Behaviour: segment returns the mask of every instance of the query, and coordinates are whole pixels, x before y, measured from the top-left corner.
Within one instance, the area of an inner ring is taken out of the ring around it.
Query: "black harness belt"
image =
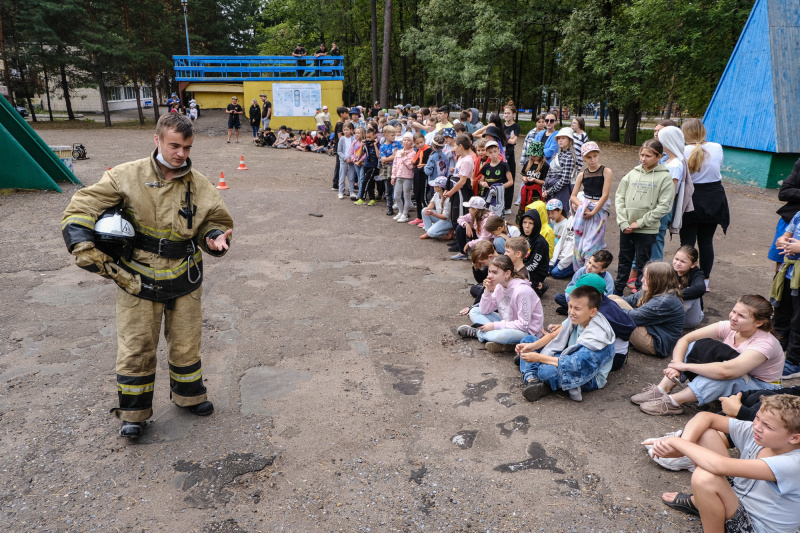
[[[176,241],[172,241],[168,239],[158,239],[137,232],[134,247],[150,253],[153,253],[165,258],[184,258],[195,253],[196,248],[191,240]]]

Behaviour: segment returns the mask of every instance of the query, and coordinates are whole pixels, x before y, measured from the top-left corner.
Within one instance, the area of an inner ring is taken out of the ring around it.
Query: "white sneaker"
[[[510,209],[506,209],[504,212],[505,215],[508,215],[512,213],[512,210]]]
[[[341,199],[345,198],[344,197],[344,195],[340,193],[339,195],[338,193],[338,198]]]
[[[518,200],[514,202],[515,207],[516,206],[519,206],[520,205],[520,201]]]
[[[397,208],[398,210],[398,204],[396,203],[394,203],[392,207],[392,208],[396,210]]]
[[[673,471],[686,470],[693,472],[696,467],[692,460],[685,456],[674,458],[667,458],[653,457],[653,445],[645,445],[648,454],[656,463],[665,468]],[[667,433],[663,437],[655,438],[649,438],[644,440],[655,440],[670,437],[680,437],[682,434],[682,430],[676,430],[678,431]]]
[[[399,213],[393,217],[393,220],[397,221],[401,216],[402,218],[402,213]]]
[[[397,220],[397,222],[403,223],[407,223],[409,220],[408,216],[402,215],[404,216],[400,216]]]

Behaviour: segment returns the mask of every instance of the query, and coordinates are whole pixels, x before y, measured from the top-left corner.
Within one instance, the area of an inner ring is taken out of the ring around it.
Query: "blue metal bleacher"
[[[173,56],[176,81],[197,82],[235,82],[260,80],[291,81],[321,81],[344,80],[343,70],[344,56],[325,56],[318,58],[311,56],[296,57],[290,56],[193,56],[181,55]]]

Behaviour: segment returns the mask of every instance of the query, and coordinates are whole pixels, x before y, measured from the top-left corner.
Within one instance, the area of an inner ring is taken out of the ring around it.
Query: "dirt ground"
[[[7,192],[0,195],[0,286],[4,304],[0,312],[0,500],[5,531],[120,531],[261,532],[284,531],[700,531],[699,521],[667,509],[658,499],[662,490],[690,490],[688,473],[665,471],[650,461],[639,442],[680,428],[695,411],[676,417],[649,417],[627,399],[658,377],[664,362],[632,352],[627,366],[611,375],[606,389],[586,394],[580,405],[557,393],[530,404],[521,397],[518,371],[507,357],[497,357],[453,333],[464,321],[457,311],[469,303],[470,264],[450,261],[444,243],[418,240],[420,229],[392,222],[381,207],[356,207],[330,190],[333,157],[260,148],[247,143],[225,144],[223,117],[210,114],[201,119],[192,154],[195,168],[216,183],[222,171],[231,189],[221,192],[236,222],[232,250],[222,259],[205,257],[203,371],[216,411],[209,419],[196,418],[170,404],[165,353],[161,347],[153,418],[137,443],[117,437],[119,422],[107,412],[116,405],[114,300],[112,283],[75,267],[60,236],[59,220],[75,188],[67,184],[63,193]],[[777,193],[727,184],[733,222],[727,236],[716,236],[717,258],[706,303],[706,321],[722,320],[742,292],[767,295],[773,267],[764,256],[774,232]],[[87,185],[95,183],[107,167],[148,155],[153,148],[151,130],[42,130],[48,144],[84,143],[91,160],[75,162],[75,173]],[[602,158],[618,179],[637,162],[634,149],[605,146]],[[544,302],[547,323],[560,322],[552,297],[567,281],[553,281]],[[609,229],[609,249],[617,255],[616,224]],[[666,244],[668,259],[680,245],[674,239]],[[249,171],[235,171],[242,154]]]

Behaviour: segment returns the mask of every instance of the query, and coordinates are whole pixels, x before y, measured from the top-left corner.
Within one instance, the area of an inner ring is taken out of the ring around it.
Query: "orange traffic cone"
[[[218,186],[216,188],[221,190],[228,189],[229,189],[225,181],[225,178],[223,172],[220,172],[220,177]]]
[[[248,169],[245,165],[244,158],[242,154],[240,161],[239,168],[238,166],[237,170],[248,170]]]

